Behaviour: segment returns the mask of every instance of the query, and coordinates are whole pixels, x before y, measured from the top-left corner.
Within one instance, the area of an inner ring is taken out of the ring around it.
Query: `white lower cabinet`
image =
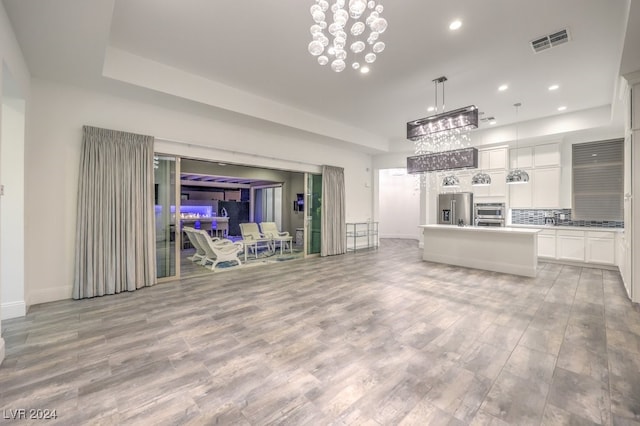
[[[615,239],[613,234],[608,232],[598,232],[588,231],[586,237],[586,261],[590,263],[598,263],[602,264],[615,265]]]
[[[543,230],[538,233],[538,256],[548,258],[556,258],[556,232],[553,230]]]
[[[566,260],[584,262],[585,260],[585,246],[584,231],[557,231],[557,258],[560,260]]]
[[[537,234],[538,250],[537,248],[538,257],[543,258],[604,265],[616,265],[616,231],[589,231],[573,230],[551,229],[543,229]]]

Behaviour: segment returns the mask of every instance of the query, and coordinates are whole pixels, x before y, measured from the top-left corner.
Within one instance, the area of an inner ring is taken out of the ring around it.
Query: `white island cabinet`
[[[461,227],[453,225],[422,225],[424,240],[423,260],[428,261],[532,277],[536,277],[537,261],[537,234],[540,229],[533,229],[502,227],[477,227],[469,226]]]

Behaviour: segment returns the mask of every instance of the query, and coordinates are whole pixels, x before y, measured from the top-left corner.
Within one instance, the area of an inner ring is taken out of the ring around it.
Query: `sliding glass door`
[[[179,222],[176,223],[177,166],[178,162],[176,157],[157,154],[154,157],[155,216],[156,246],[157,278],[179,277],[178,251],[180,236]]]
[[[305,235],[308,236],[306,240],[307,254],[319,254],[321,246],[321,220],[322,186],[322,174],[307,174],[306,195],[305,205],[306,213]]]
[[[282,203],[282,188],[281,184],[276,186],[260,187],[254,188],[253,221],[257,223],[264,222],[275,222],[280,230],[282,227],[282,212],[283,208]]]

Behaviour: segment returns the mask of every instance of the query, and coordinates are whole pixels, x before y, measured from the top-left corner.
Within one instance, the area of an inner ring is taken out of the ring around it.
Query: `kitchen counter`
[[[575,230],[584,231],[607,232],[624,232],[624,228],[595,227],[578,226],[556,225],[539,225],[517,224],[508,225],[513,228],[528,229],[536,229],[543,230],[547,229],[554,230],[554,229],[561,230]]]
[[[526,276],[535,278],[537,267],[537,234],[540,228],[500,227],[482,227],[446,225],[422,225],[424,240],[423,260],[428,261]]]
[[[451,230],[455,228],[455,230],[464,232],[499,233],[514,233],[533,234],[537,233],[540,227],[525,227],[497,227],[475,226],[459,226],[455,225],[433,224],[428,225],[421,225],[420,228],[444,229]]]

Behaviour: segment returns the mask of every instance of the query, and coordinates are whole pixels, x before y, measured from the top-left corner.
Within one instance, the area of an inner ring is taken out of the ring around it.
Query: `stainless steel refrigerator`
[[[438,224],[462,225],[466,226],[473,225],[473,193],[469,192],[459,193],[439,194],[438,203]]]

